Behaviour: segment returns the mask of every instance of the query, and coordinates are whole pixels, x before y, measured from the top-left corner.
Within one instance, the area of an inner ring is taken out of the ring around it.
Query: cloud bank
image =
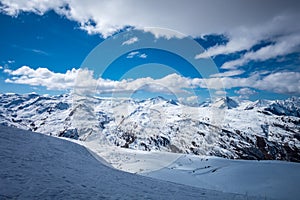
[[[229,42],[223,45],[219,45],[208,48],[206,51],[195,56],[195,59],[198,59],[212,57],[220,55],[227,55],[243,51],[247,51],[238,59],[226,62],[220,67],[223,69],[236,69],[240,67],[245,65],[251,61],[263,61],[281,56],[284,56],[295,52],[299,52],[300,48],[300,26],[296,25],[298,23],[294,20],[300,20],[299,15],[290,13],[277,16],[268,22],[263,23],[253,27],[247,27],[243,26],[229,31],[227,35],[229,39]],[[259,44],[264,41],[268,41],[270,43],[267,45],[262,47],[257,50],[251,50],[254,46]]]
[[[2,5],[1,11],[7,14],[14,16],[23,11],[28,12],[33,12],[39,14],[43,14],[49,10],[53,10],[57,13],[79,23],[80,27],[90,33],[99,33],[106,37],[127,26],[132,26],[143,29],[146,27],[159,27],[176,30],[187,35],[197,36],[208,33],[230,32],[239,27],[254,27],[258,25],[262,25],[279,16],[284,16],[288,13],[294,17],[299,13],[300,2],[296,0],[287,0],[283,1],[277,0],[268,0],[264,1],[256,0],[249,1],[231,0],[226,1],[212,0],[188,0],[190,1],[180,0],[148,1],[126,0],[127,1],[118,0],[109,1],[87,0],[83,1],[69,0],[1,0]],[[297,23],[297,18],[292,21]]]
[[[255,73],[248,77],[243,78],[226,76],[224,77],[215,77],[203,79],[201,78],[189,78],[176,74],[171,74],[159,79],[154,79],[149,77],[143,78],[133,79],[113,80],[99,78],[95,79],[93,76],[93,71],[86,69],[75,69],[69,70],[65,73],[57,73],[50,71],[46,68],[41,68],[33,69],[27,66],[24,66],[15,70],[4,69],[4,70],[10,77],[4,81],[8,83],[23,84],[34,86],[43,86],[50,90],[71,90],[75,89],[83,93],[131,93],[138,90],[142,90],[148,92],[155,92],[169,94],[184,93],[189,94],[188,88],[191,90],[199,88],[205,88],[214,90],[238,88],[240,87],[249,89],[238,90],[237,94],[243,95],[250,94],[250,88],[270,91],[282,94],[291,94],[300,95],[300,72],[279,72],[268,74],[263,74]]]

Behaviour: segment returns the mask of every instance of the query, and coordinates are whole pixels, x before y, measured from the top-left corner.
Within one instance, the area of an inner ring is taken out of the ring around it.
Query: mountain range
[[[229,97],[221,98],[195,106],[185,105],[174,100],[169,100],[159,97],[143,100],[91,97],[72,94],[66,94],[55,96],[33,94],[0,94],[0,125],[16,127],[58,137],[64,137],[84,141],[96,141],[100,144],[147,151],[159,151],[221,157],[234,159],[261,160],[282,160],[300,162],[300,97],[294,97],[284,100],[237,101]]]

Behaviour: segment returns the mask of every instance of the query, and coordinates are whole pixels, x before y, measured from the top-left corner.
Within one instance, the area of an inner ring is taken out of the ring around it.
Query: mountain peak
[[[213,102],[212,107],[221,108],[221,109],[225,108],[230,109],[238,107],[239,105],[236,101],[231,98],[227,96],[226,97],[222,97],[217,99]]]

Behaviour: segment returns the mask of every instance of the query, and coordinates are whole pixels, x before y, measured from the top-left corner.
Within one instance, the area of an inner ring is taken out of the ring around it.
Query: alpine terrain
[[[265,99],[254,102],[248,101],[236,101],[228,97],[218,99],[195,106],[185,105],[173,100],[167,100],[160,97],[139,101],[131,99],[100,98],[66,94],[58,96],[42,96],[35,94],[1,94],[0,99],[0,124],[38,132],[48,135],[70,138],[83,141],[97,140],[103,144],[112,145],[132,149],[147,151],[159,151],[200,155],[215,156],[234,159],[261,160],[282,160],[300,162],[300,98],[295,97],[285,100],[270,101]]]

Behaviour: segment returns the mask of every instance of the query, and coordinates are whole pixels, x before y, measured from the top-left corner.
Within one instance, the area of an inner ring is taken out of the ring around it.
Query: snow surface
[[[300,163],[296,163],[281,161],[261,161],[233,160],[209,156],[199,156],[184,154],[155,151],[148,152],[110,146],[104,146],[96,140],[91,141],[76,141],[90,149],[96,154],[103,158],[114,167],[121,170],[150,177],[200,188],[210,189],[219,191],[260,197],[264,199],[298,199],[300,195],[299,184],[300,186]]]
[[[255,198],[250,195],[241,195],[226,193],[183,185],[150,178],[132,174],[116,170],[99,161],[82,146],[64,140],[14,128],[0,126],[0,199],[253,199],[260,199]]]
[[[202,157],[190,155],[182,155],[178,160],[167,167],[160,170],[144,174],[146,176],[179,183],[196,187],[216,190],[225,192],[229,192],[241,194],[249,194],[266,198],[279,199],[299,199],[300,195],[299,185],[300,183],[300,163],[290,163],[279,161],[240,161],[214,157]]]

